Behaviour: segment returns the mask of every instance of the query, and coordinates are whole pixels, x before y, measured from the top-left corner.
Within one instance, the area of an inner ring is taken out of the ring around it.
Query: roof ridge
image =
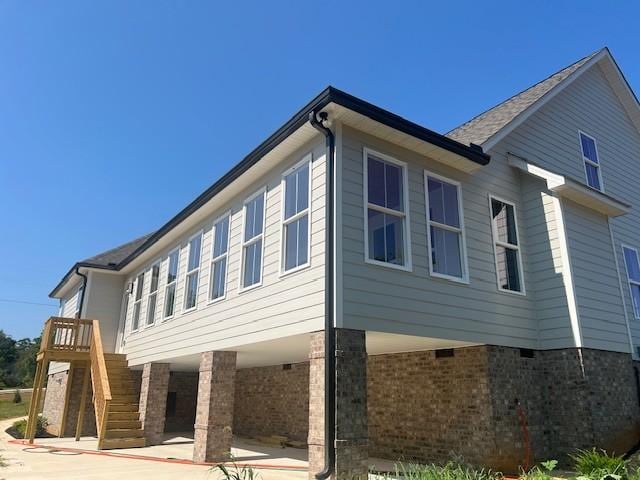
[[[446,132],[444,136],[450,136],[455,132],[463,129],[471,124],[480,120],[480,118],[508,104],[514,100],[533,90],[557,76],[572,69],[565,79],[578,68],[597,55],[608,48],[603,47],[558,70],[555,71],[543,79],[516,93],[504,100],[484,110],[468,120]],[[556,84],[529,104],[535,103],[540,98],[558,85]],[[490,136],[480,142],[475,139],[468,143],[477,143],[481,144],[493,135],[488,135]],[[505,125],[511,121],[515,116],[505,123]]]

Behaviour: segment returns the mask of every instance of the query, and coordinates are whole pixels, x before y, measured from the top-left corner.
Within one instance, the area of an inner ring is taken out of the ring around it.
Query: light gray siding
[[[542,181],[523,174],[522,179],[523,213],[528,249],[527,260],[530,272],[528,289],[532,298],[535,302],[535,317],[538,323],[540,348],[561,348],[574,343],[574,335],[570,320],[567,301],[567,295],[563,278],[563,262],[558,229],[559,225],[555,210],[552,196]]]
[[[322,329],[324,316],[325,174],[325,144],[318,140],[283,161],[280,168],[261,179],[231,202],[212,213],[208,220],[184,237],[180,242],[156,258],[161,262],[157,313],[155,325],[144,328],[150,282],[146,279],[143,294],[139,331],[131,332],[134,298],[129,299],[126,320],[125,346],[123,350],[132,365],[211,350],[227,348]],[[282,192],[281,187],[282,173],[295,164],[311,151],[313,155],[310,218],[311,245],[310,266],[293,274],[282,275],[280,271],[281,245]],[[244,200],[259,189],[267,186],[262,286],[239,293],[239,276],[242,251],[241,242]],[[231,216],[226,299],[213,303],[208,302],[213,221],[230,210]],[[188,252],[188,239],[200,229],[204,232],[202,246],[197,309],[183,314],[183,305]],[[162,318],[168,262],[166,257],[178,245],[180,250],[176,298],[176,315],[165,322]],[[134,281],[136,275],[143,269],[150,276],[151,262],[128,278],[126,283]]]
[[[622,243],[640,247],[640,180],[640,136],[597,64],[582,75],[506,137],[492,151],[494,161],[508,152],[524,157],[548,169],[585,182],[584,166],[581,154],[578,131],[582,131],[596,138],[605,192],[634,206],[629,214],[611,219],[615,248],[620,268],[624,277],[624,266],[621,248]],[[601,265],[611,250],[610,234],[604,228],[603,219],[594,213],[565,208],[567,215],[566,219],[574,234],[568,238],[576,252],[572,256],[572,265],[577,283],[584,284],[597,263]],[[592,323],[599,315],[591,297],[582,293],[579,297],[579,310],[585,321],[585,342],[594,347],[628,352],[619,326],[624,320],[624,311],[616,307],[605,318]],[[596,288],[602,290],[597,298],[603,300],[603,295],[608,295],[605,305],[613,304],[620,295],[617,278],[612,278],[610,268],[616,268],[614,264],[608,266],[601,279],[607,286],[593,284],[580,286],[583,292]],[[640,323],[628,315],[635,346],[640,344]],[[590,245],[576,245],[581,232],[589,232]],[[628,289],[623,288],[627,312],[632,312]],[[585,247],[593,250],[594,260],[584,252]],[[615,324],[614,333],[607,330]],[[626,288],[626,278],[622,279]]]
[[[343,277],[343,318],[337,320],[348,328],[407,334],[471,342],[518,346],[536,348],[538,334],[530,297],[498,291],[497,284],[488,197],[492,193],[513,202],[521,214],[520,177],[506,162],[496,162],[472,175],[463,174],[434,161],[379,139],[345,127],[343,133],[341,168],[342,181]],[[365,146],[408,163],[410,213],[413,268],[410,273],[364,262],[363,152]],[[428,266],[426,213],[423,169],[461,182],[470,276],[469,285],[430,277]],[[520,223],[522,258],[527,259],[528,247],[524,225]],[[529,271],[525,260],[525,284],[529,285]]]
[[[83,317],[90,319],[97,319],[100,323],[100,330],[103,343],[103,347],[106,352],[113,352],[117,349],[115,344],[116,340],[117,330],[120,318],[124,287],[124,280],[122,275],[93,272],[89,272],[89,287],[85,296],[85,305]]]
[[[565,222],[573,273],[576,297],[584,347],[620,351],[629,351],[629,339],[609,231],[607,218],[567,200],[563,205],[565,213]]]

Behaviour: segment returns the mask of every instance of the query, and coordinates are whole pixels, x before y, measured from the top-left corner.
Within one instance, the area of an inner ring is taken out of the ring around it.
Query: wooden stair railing
[[[110,405],[112,398],[107,369],[98,320],[93,320],[92,337],[90,346],[91,374],[96,420],[96,425],[98,436],[98,450],[102,449],[102,445],[105,437]]]

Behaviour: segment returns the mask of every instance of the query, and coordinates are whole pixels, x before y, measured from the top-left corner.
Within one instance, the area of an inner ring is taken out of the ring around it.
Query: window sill
[[[226,291],[225,294],[223,296],[213,299],[208,300],[207,302],[207,306],[219,303],[225,300],[226,298]]]
[[[526,292],[525,290],[521,291],[517,291],[505,289],[498,287],[498,289],[497,289],[499,293],[503,293],[511,295],[515,295],[519,296],[526,297]]]
[[[310,262],[301,265],[293,268],[289,270],[283,271],[281,270],[279,274],[279,278],[283,278],[294,274],[307,269],[311,266]]]
[[[238,293],[238,294],[242,294],[253,290],[262,286],[262,281],[261,281],[257,283],[249,286],[247,287],[243,287],[239,288]]]
[[[367,264],[399,271],[412,272],[412,265],[400,265],[374,260],[365,257],[365,263]]]
[[[435,272],[430,272],[430,277],[433,278],[463,285],[470,285],[470,279],[466,277],[461,278]]]

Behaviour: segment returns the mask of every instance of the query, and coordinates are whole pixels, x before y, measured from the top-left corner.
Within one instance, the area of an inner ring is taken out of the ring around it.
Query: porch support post
[[[166,412],[166,404],[168,391],[170,372],[170,364],[164,363],[146,363],[143,368],[139,404],[140,421],[141,421],[147,445],[156,445],[162,443],[162,439],[164,431]]]
[[[335,470],[331,477],[334,480],[366,480],[368,476],[368,432],[367,409],[367,361],[365,337],[365,331],[343,329],[335,329],[336,405]],[[310,348],[309,423],[309,478],[313,480],[324,464],[324,331],[312,333]]]
[[[67,420],[69,409],[69,403],[70,399],[74,373],[76,367],[75,362],[70,362],[69,369],[67,375],[67,380],[65,388],[65,397],[63,407],[63,413],[61,419],[60,427],[58,433],[58,437],[60,438],[64,437],[65,433]]]
[[[84,421],[84,415],[86,407],[86,399],[88,391],[89,380],[90,376],[90,362],[86,362],[84,368],[81,397],[79,410],[76,428],[75,441],[79,441],[82,433],[82,429]]]
[[[236,368],[236,352],[226,351],[210,351],[201,354],[195,426],[193,460],[198,463],[227,461],[230,457],[231,450]]]
[[[24,435],[28,438],[30,444],[33,444],[37,428],[37,421],[39,414],[42,392],[45,381],[48,375],[49,361],[45,353],[42,360],[39,378],[35,379],[31,402],[32,402],[33,413],[28,430],[28,435]]]

